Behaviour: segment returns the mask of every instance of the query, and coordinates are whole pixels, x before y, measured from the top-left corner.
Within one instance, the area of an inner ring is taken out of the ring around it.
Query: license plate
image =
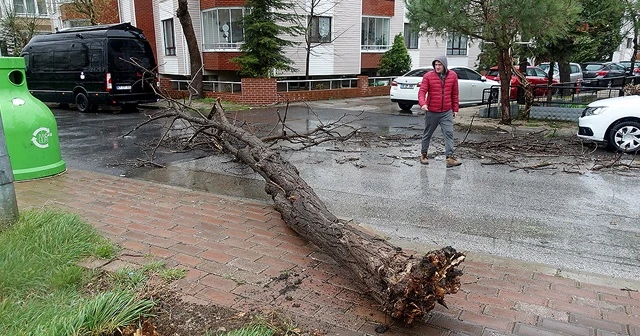
[[[415,84],[400,84],[400,88],[403,89],[413,89],[415,86]]]
[[[119,90],[131,90],[132,87],[129,85],[124,85],[122,86],[116,86],[116,89]]]

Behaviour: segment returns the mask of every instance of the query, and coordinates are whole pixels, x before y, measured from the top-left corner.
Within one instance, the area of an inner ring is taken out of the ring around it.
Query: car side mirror
[[[488,79],[484,76],[481,76],[480,79],[480,81],[484,82]]]

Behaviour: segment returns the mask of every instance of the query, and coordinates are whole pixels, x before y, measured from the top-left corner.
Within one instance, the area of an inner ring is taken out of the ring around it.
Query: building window
[[[410,23],[405,23],[404,26],[404,33],[405,44],[408,50],[409,49],[418,49],[418,32],[413,30]]]
[[[468,39],[466,35],[464,35],[453,33],[447,33],[447,55],[467,55],[467,41]]]
[[[386,50],[390,49],[390,18],[370,17],[362,17],[362,25],[361,48],[363,50]]]
[[[314,16],[310,18],[311,22],[310,23],[309,40],[313,43],[327,43],[331,42],[332,18],[323,16]]]
[[[627,38],[626,41],[626,48],[633,48],[633,38]]]
[[[46,7],[44,0],[13,0],[15,14],[22,15],[47,15]]]
[[[169,19],[165,20],[162,20],[162,25],[164,40],[165,56],[175,56],[176,54],[175,39],[173,19]]]
[[[247,14],[249,14],[249,10],[244,8],[216,8],[218,9],[207,10],[202,12],[203,22],[203,49],[207,50],[216,49],[239,49],[240,45],[244,42],[244,33],[242,25],[243,17]]]

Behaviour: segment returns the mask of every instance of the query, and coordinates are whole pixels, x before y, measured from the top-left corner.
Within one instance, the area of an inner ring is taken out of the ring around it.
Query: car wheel
[[[410,110],[413,106],[413,104],[409,103],[398,103],[398,107],[399,106],[401,110],[406,111]]]
[[[609,136],[609,145],[617,151],[627,153],[634,153],[640,151],[640,123],[635,121],[625,121],[627,122],[622,122],[614,126],[611,130]]]
[[[75,100],[76,104],[76,108],[79,112],[83,112],[95,111],[96,109],[95,105],[90,104],[89,100],[85,93],[81,92],[76,95]]]

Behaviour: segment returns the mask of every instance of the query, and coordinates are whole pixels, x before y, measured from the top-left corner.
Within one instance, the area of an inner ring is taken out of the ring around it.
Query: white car
[[[636,95],[631,95],[594,101],[588,105],[582,113],[578,123],[579,129],[577,135],[581,138],[598,142],[606,143],[611,148],[624,153],[634,153],[640,151],[640,107],[640,96]]]
[[[490,98],[494,102],[498,101],[499,86],[500,82],[489,80],[475,71],[469,68],[460,66],[453,66],[448,69],[455,71],[458,77],[460,105],[466,105],[487,103]],[[397,102],[400,108],[406,111],[411,109],[413,105],[418,105],[418,94],[420,84],[425,73],[433,69],[430,67],[426,68],[418,68],[410,71],[402,76],[397,78],[391,83],[390,96],[392,102]]]

